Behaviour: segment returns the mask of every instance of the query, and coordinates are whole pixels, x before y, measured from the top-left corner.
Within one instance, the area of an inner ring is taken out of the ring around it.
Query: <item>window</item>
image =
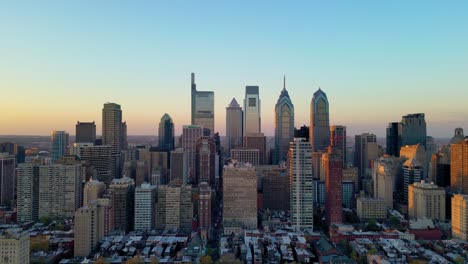
[[[256,107],[256,98],[248,98],[248,106],[251,107]]]

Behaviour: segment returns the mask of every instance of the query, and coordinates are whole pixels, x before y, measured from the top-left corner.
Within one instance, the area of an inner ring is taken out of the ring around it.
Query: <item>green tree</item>
[[[464,264],[465,262],[464,258],[460,256],[458,256],[457,258],[456,256],[455,263],[458,264]]]
[[[373,255],[377,253],[378,253],[377,249],[373,247],[374,248],[371,248],[368,252],[369,255]]]

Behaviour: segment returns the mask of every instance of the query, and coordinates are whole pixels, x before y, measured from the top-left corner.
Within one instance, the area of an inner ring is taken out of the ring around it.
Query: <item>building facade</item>
[[[205,131],[204,135],[208,136],[212,136],[214,133],[214,91],[197,91],[196,86],[195,79],[195,75],[193,72],[191,75],[191,102],[192,106],[191,121],[191,125],[197,125],[203,127]]]
[[[329,105],[327,97],[325,93],[319,88],[314,94],[310,106],[310,142],[313,151],[324,151],[330,144],[330,136],[329,113]]]
[[[25,231],[20,232],[10,229],[11,230],[0,231],[0,263],[30,263],[30,240],[29,233]]]
[[[342,160],[341,153],[336,151],[330,147],[328,153],[324,154],[322,158],[324,162],[325,168],[325,180],[326,198],[325,202],[326,216],[327,223],[331,226],[331,224],[342,224],[342,182],[343,174],[342,170],[343,166]]]
[[[342,157],[343,168],[345,168],[347,164],[347,143],[346,126],[336,125],[330,127],[330,144],[335,151],[339,152],[340,157]]]
[[[0,205],[10,207],[14,207],[15,205],[16,176],[16,156],[8,153],[0,153]]]
[[[451,218],[452,236],[457,239],[460,239],[465,241],[468,240],[468,195],[456,194],[451,198]]]
[[[94,121],[92,122],[82,122],[78,121],[76,125],[75,136],[76,134],[75,143],[89,143],[94,144],[96,140],[96,126]]]
[[[438,186],[432,183],[426,183],[423,181],[419,182],[416,182],[408,187],[408,213],[410,218],[427,218],[437,220],[444,221],[446,217],[445,215],[446,211],[445,209],[446,205],[446,194],[445,189]]]
[[[261,101],[259,95],[259,86],[246,86],[244,103],[243,124],[243,133],[244,137],[252,133],[261,133]]]
[[[207,182],[210,186],[214,185],[215,181],[216,161],[216,147],[215,142],[213,137],[207,137],[205,136],[198,139],[196,147],[196,180],[197,184],[203,182]]]
[[[168,152],[174,150],[175,146],[175,140],[174,123],[172,118],[166,113],[161,117],[161,119],[159,124],[158,137],[159,144],[158,147],[159,151],[166,151]]]
[[[286,89],[285,80],[284,81],[283,88],[275,106],[275,154],[273,164],[278,164],[281,162],[286,162],[289,147],[289,143],[294,137],[294,106]]]
[[[234,97],[231,102],[226,109],[226,129],[227,145],[228,149],[227,150],[230,154],[230,150],[237,147],[241,147],[243,144],[242,139],[243,141],[243,111],[238,103]]]
[[[52,162],[55,162],[60,158],[67,154],[67,149],[69,142],[69,134],[64,131],[52,131],[51,137],[52,149]]]
[[[468,139],[466,139],[457,144],[450,144],[450,182],[452,191],[456,193],[464,194],[468,194]]]
[[[150,231],[155,229],[156,219],[155,221],[156,213],[156,186],[151,185],[147,183],[144,183],[140,186],[135,188],[135,198],[134,205],[135,203],[134,226],[134,230],[139,231]]]
[[[112,206],[114,209],[114,224],[116,229],[121,231],[128,232],[133,230],[134,224],[134,203],[135,185],[134,180],[127,177],[122,178],[118,179],[113,179],[109,187],[112,198]]]
[[[196,146],[198,141],[203,135],[203,127],[195,125],[190,125],[188,126],[183,126],[183,129],[181,139],[181,146],[187,154],[188,161],[188,165],[189,183],[197,183],[196,180]]]

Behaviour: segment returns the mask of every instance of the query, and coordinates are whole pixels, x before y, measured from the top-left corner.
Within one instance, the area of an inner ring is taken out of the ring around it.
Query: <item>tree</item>
[[[458,264],[464,264],[465,262],[464,258],[460,256],[457,256],[455,260],[455,263]]]
[[[380,229],[377,225],[377,224],[376,220],[372,219],[368,221],[366,228],[367,231],[380,231]]]
[[[212,260],[211,256],[207,255],[200,258],[200,263],[203,264],[213,264],[213,260]]]
[[[368,255],[373,255],[377,253],[378,253],[377,249],[373,247],[368,251]]]

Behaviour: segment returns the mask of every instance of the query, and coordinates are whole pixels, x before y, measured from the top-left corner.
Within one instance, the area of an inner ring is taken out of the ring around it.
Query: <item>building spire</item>
[[[284,74],[284,79],[283,90],[286,90],[286,79]]]

